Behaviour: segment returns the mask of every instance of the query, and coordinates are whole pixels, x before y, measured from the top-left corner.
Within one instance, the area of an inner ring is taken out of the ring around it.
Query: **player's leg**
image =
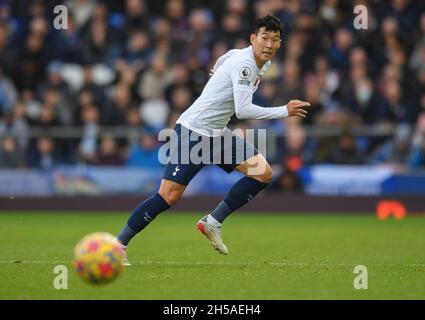
[[[214,210],[208,215],[199,220],[196,226],[201,232],[207,236],[214,248],[223,254],[227,254],[228,250],[222,239],[221,232],[221,224],[232,212],[240,208],[265,188],[272,179],[272,169],[263,156],[259,154],[257,149],[243,139],[232,134],[229,137],[229,133],[225,133],[222,139],[232,139],[231,148],[232,163],[226,164],[225,153],[229,151],[229,145],[222,140],[220,145],[221,151],[221,163],[217,164],[223,169],[228,172],[235,170],[242,172],[245,176],[233,185],[224,198]]]
[[[245,176],[235,183],[225,196],[223,201],[219,205],[224,206],[226,210],[214,210],[211,214],[216,220],[222,223],[227,216],[232,212],[238,209],[254,198],[260,191],[267,187],[272,180],[273,174],[272,170],[266,159],[261,154],[257,154],[236,167],[235,170],[236,170],[244,174]]]
[[[126,246],[132,238],[146,227],[149,223],[153,221],[158,214],[166,210],[176,203],[181,197],[186,187],[186,186],[170,180],[162,179],[159,191],[144,201],[135,208],[131,214],[125,226],[119,234],[117,238],[122,244]]]
[[[117,241],[122,245],[125,252],[123,262],[124,265],[129,266],[130,264],[127,259],[126,250],[129,241],[141,231],[160,213],[166,210],[176,203],[181,197],[186,187],[186,186],[170,180],[162,179],[159,191],[144,201],[135,208],[131,214],[126,224],[116,238]]]
[[[266,159],[260,154],[256,154],[239,165],[234,169],[244,174],[245,176],[235,183],[225,196],[222,202],[218,206],[210,215],[214,219],[210,219],[211,222],[216,221],[221,224],[226,218],[229,215],[234,211],[238,209],[252,199],[271,182],[273,173],[271,168]]]
[[[176,125],[175,131],[176,133],[175,139],[179,139],[180,143],[176,144],[177,148],[170,150],[170,160],[166,167],[160,187],[158,192],[147,199],[134,209],[126,224],[117,237],[117,240],[126,247],[130,240],[146,227],[158,214],[166,210],[180,199],[186,187],[191,180],[202,168],[204,164],[194,164],[193,162],[183,163],[181,153],[190,151],[197,141],[193,139],[181,139],[192,133],[187,129],[182,131],[180,125]],[[185,143],[189,143],[187,146]]]

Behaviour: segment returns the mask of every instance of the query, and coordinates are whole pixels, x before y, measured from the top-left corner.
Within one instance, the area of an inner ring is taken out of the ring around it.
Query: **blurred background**
[[[240,121],[233,117],[229,128],[267,128],[267,158],[274,168],[275,180],[264,193],[275,194],[334,195],[425,195],[425,0],[380,0],[358,1],[334,0],[269,0],[259,1],[237,0],[134,0],[16,1],[0,0],[0,197],[26,196],[139,195],[152,193],[158,186],[164,169],[156,157],[160,146],[156,136],[162,128],[173,128],[177,118],[200,94],[208,79],[208,72],[219,56],[231,49],[248,47],[251,28],[256,18],[268,14],[278,15],[284,25],[282,46],[254,97],[254,103],[267,107],[282,105],[295,98],[309,101],[312,107],[306,119],[293,118],[269,121]],[[227,174],[214,166],[207,166],[190,184],[185,195],[222,195],[239,177],[238,173]],[[368,29],[358,31],[353,26],[355,5],[365,5],[368,10]],[[66,29],[54,29],[54,7],[63,4],[68,10]]]

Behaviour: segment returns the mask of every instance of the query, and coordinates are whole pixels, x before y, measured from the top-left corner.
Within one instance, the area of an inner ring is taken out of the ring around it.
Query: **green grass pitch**
[[[125,270],[113,283],[98,287],[87,284],[78,278],[71,266],[73,247],[82,236],[95,231],[104,231],[117,234],[127,219],[128,214],[118,213],[69,213],[63,212],[45,213],[1,212],[0,219],[0,299],[238,299],[425,299],[425,216],[409,216],[403,220],[377,220],[373,215],[265,214],[249,214],[238,212],[229,217],[223,227],[223,237],[229,249],[229,256],[219,255],[210,245],[204,236],[195,229],[195,224],[203,214],[163,213],[143,232],[134,239],[128,250],[129,260],[134,264]],[[68,290],[58,290],[54,288],[54,267],[61,264],[68,267]],[[366,265],[368,273],[368,289],[356,290],[352,284],[356,276],[353,272],[356,265]]]

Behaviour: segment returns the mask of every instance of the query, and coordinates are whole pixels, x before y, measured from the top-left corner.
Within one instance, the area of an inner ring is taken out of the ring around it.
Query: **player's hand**
[[[210,69],[209,74],[210,78],[214,73],[214,69],[212,69],[214,68]]]
[[[310,104],[310,103],[295,99],[297,100],[291,100],[287,103],[287,107],[289,116],[297,116],[306,117],[307,113],[307,111],[303,109],[303,108],[312,106]]]

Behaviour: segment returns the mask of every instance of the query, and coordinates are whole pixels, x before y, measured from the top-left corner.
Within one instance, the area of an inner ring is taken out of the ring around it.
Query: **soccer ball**
[[[82,279],[92,284],[104,284],[113,281],[123,270],[123,260],[124,252],[122,247],[114,240],[114,236],[108,233],[102,232],[96,232],[88,235],[81,239],[75,247],[74,250],[74,259],[73,264],[76,271]]]

